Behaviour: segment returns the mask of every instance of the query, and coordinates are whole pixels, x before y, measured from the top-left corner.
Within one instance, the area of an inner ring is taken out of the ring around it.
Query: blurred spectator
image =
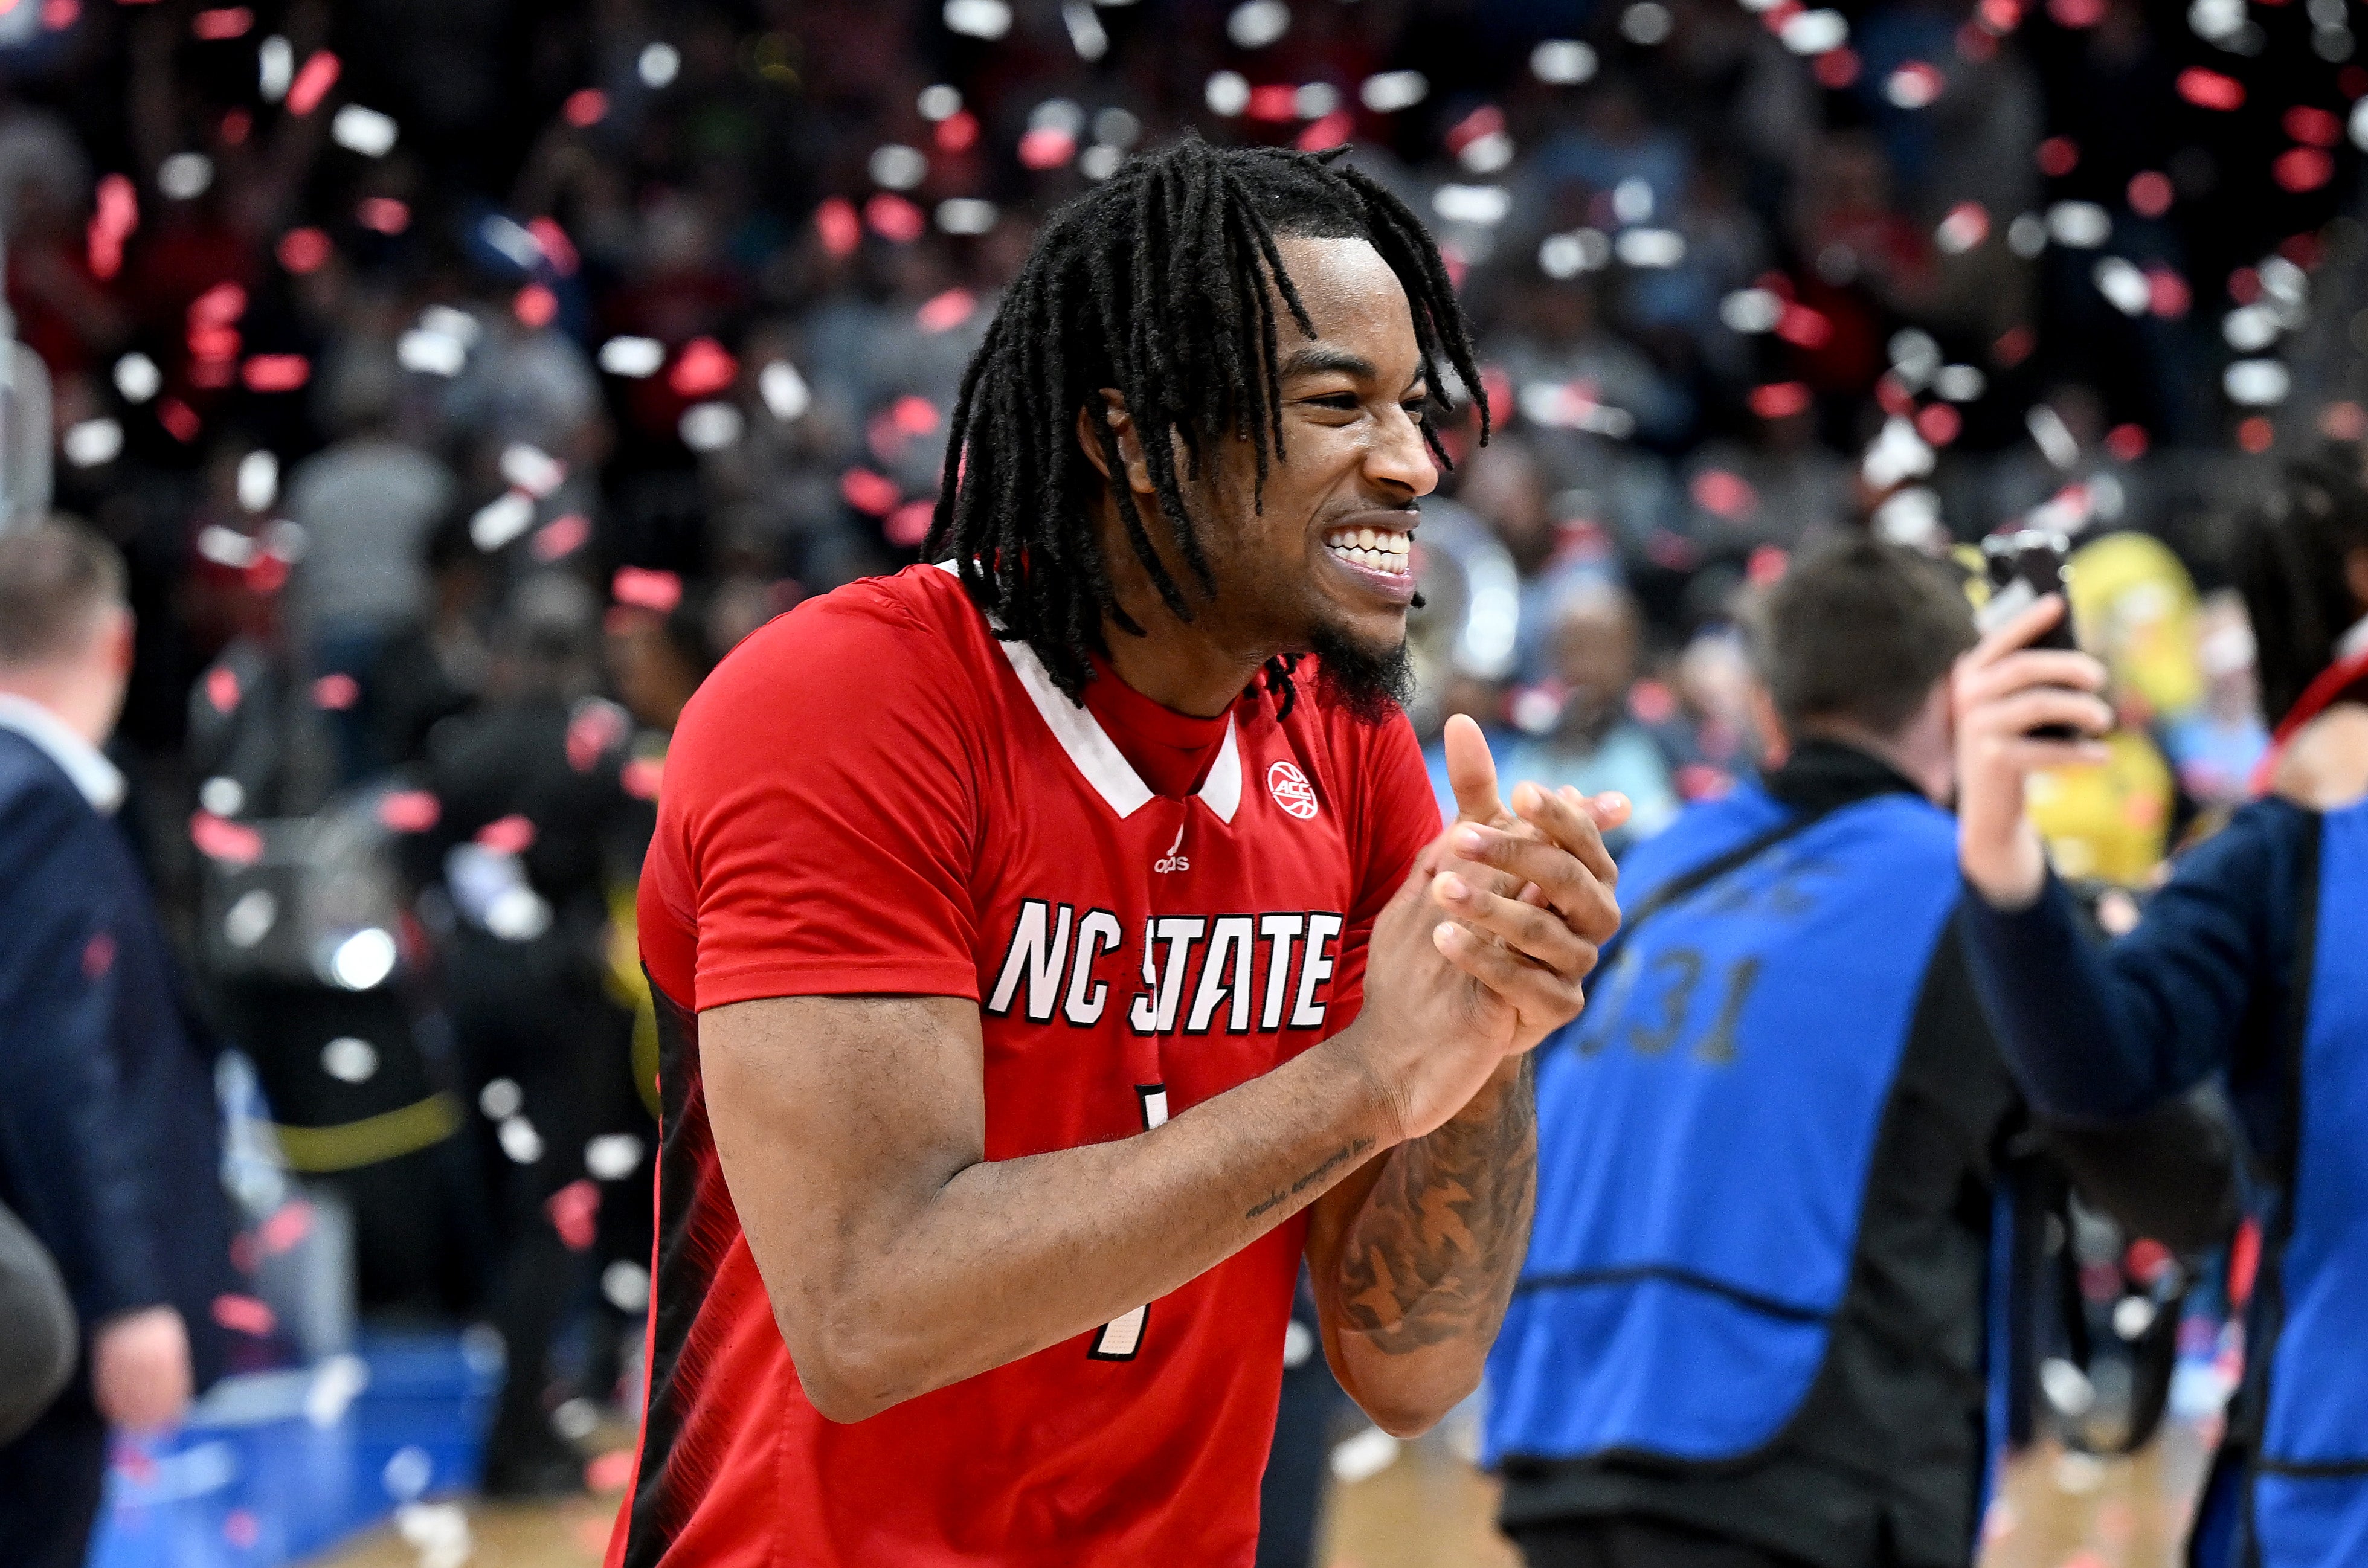
[[[292,588],[306,645],[302,666],[314,676],[342,675],[361,687],[355,701],[336,710],[333,722],[340,779],[354,782],[383,765],[371,733],[377,710],[366,680],[394,632],[423,619],[429,607],[422,549],[430,530],[454,502],[454,481],[446,467],[403,437],[399,419],[399,369],[391,353],[364,344],[341,356],[329,370],[325,396],[328,422],[340,439],[297,469],[290,481],[289,515],[304,531],[302,558]]]
[[[1555,608],[1552,623],[1553,695],[1560,709],[1543,733],[1517,743],[1499,767],[1505,777],[1533,780],[1552,790],[1570,785],[1589,795],[1613,790],[1629,797],[1634,810],[1626,824],[1605,838],[1615,854],[1667,827],[1679,807],[1670,757],[1661,740],[1629,711],[1630,692],[1637,677],[1642,627],[1635,603],[1622,589],[1599,582],[1580,582],[1567,588]]]
[[[131,627],[120,557],[80,525],[36,520],[0,533],[0,1014],[11,1021],[0,1056],[0,1197],[57,1260],[88,1337],[87,1367],[31,1429],[0,1450],[0,1540],[25,1568],[74,1568],[83,1562],[105,1471],[108,1425],[147,1429],[171,1424],[222,1369],[213,1302],[232,1287],[229,1205],[219,1178],[221,1150],[211,1077],[212,1041],[192,1017],[145,882],[112,821],[126,782],[100,751],[120,713],[131,664]]]

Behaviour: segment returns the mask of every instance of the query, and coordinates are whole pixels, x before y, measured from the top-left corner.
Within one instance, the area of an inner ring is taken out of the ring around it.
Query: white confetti
[[[343,1036],[330,1041],[322,1050],[321,1060],[323,1068],[331,1076],[346,1084],[359,1085],[374,1076],[380,1064],[380,1053],[370,1043],[357,1037]]]
[[[162,381],[161,369],[148,355],[135,351],[124,355],[116,363],[113,369],[113,381],[120,394],[129,403],[135,404],[144,403],[160,390]]]
[[[1549,40],[1537,44],[1531,51],[1530,63],[1533,74],[1549,85],[1566,85],[1581,84],[1592,78],[1599,68],[1599,57],[1593,47],[1582,41],[1565,40]]]
[[[1289,29],[1291,19],[1289,8],[1281,0],[1247,0],[1229,14],[1226,24],[1227,36],[1237,47],[1247,50],[1261,49],[1279,40]]]
[[[499,551],[525,533],[534,521],[535,508],[532,499],[518,490],[509,490],[479,509],[472,517],[470,528],[471,540],[480,551],[489,554]]]
[[[168,198],[178,200],[191,200],[203,194],[211,185],[215,172],[212,161],[202,153],[184,152],[168,156],[158,168],[158,188]]]
[[[694,451],[703,453],[716,451],[731,446],[740,438],[745,427],[745,417],[735,404],[721,402],[708,402],[693,405],[685,411],[679,422],[678,432],[685,445]]]
[[[1430,79],[1418,71],[1384,71],[1377,75],[1366,77],[1363,85],[1357,89],[1357,100],[1376,114],[1395,114],[1402,108],[1410,108],[1430,96]]]
[[[812,396],[808,385],[796,368],[786,361],[776,360],[766,365],[757,375],[757,387],[760,397],[774,418],[785,424],[796,421],[812,406]]]
[[[239,505],[249,513],[261,513],[272,507],[279,494],[279,465],[275,454],[259,448],[247,453],[239,462],[235,475],[235,487]]]
[[[120,452],[124,444],[124,432],[120,423],[111,417],[98,417],[76,423],[65,431],[60,440],[61,449],[67,461],[75,468],[92,468],[112,461]]]
[[[941,14],[944,26],[952,32],[991,41],[1003,38],[1012,27],[1013,12],[1006,0],[946,0]]]
[[[666,357],[665,347],[658,340],[643,336],[624,335],[611,338],[602,345],[598,357],[600,369],[607,373],[629,379],[642,379],[653,374],[663,366]]]
[[[637,60],[637,72],[643,84],[653,90],[662,90],[676,79],[681,64],[679,51],[664,41],[653,41],[643,48]]]
[[[358,104],[349,103],[340,108],[333,119],[331,126],[332,138],[341,146],[367,157],[381,157],[393,149],[398,138],[398,129],[395,121],[386,114]]]

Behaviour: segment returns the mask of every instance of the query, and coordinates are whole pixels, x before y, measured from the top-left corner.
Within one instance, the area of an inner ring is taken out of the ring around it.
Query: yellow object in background
[[[2056,870],[2066,879],[2100,881],[2129,888],[2146,887],[2166,853],[2174,798],[2173,772],[2147,734],[2123,729],[2104,737],[2111,757],[2101,765],[2044,771],[2031,776],[2028,796],[2028,813],[2044,840]]]
[[[2198,597],[2191,575],[2166,545],[2143,532],[2122,532],[2106,536],[2074,551],[2067,561],[2066,585],[2081,645],[2107,664],[2116,691],[2125,702],[2134,698],[2148,720],[2178,717],[2201,702],[2205,687],[2197,651]]]

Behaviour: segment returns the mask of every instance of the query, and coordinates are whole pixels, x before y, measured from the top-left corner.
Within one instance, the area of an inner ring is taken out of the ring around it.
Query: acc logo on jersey
[[[1316,795],[1304,775],[1290,761],[1277,761],[1271,765],[1267,775],[1268,786],[1277,803],[1285,812],[1297,819],[1305,820],[1315,816],[1318,807]]]

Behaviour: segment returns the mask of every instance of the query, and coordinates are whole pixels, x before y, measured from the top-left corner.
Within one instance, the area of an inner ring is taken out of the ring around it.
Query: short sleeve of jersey
[[[1443,826],[1434,789],[1410,724],[1402,715],[1383,725],[1357,729],[1355,746],[1342,746],[1342,755],[1349,756],[1359,791],[1352,842],[1359,859],[1356,902],[1349,915],[1336,981],[1340,1005],[1334,1015],[1346,1021],[1360,1008],[1368,947],[1374,920],[1406,878],[1418,856]]]
[[[644,961],[659,988],[700,1009],[764,997],[870,993],[976,996],[975,910],[970,894],[978,829],[973,736],[960,716],[974,683],[943,639],[882,588],[866,583],[806,606],[759,629],[716,669],[685,710],[667,754],[659,828],[643,877],[641,916]]]

